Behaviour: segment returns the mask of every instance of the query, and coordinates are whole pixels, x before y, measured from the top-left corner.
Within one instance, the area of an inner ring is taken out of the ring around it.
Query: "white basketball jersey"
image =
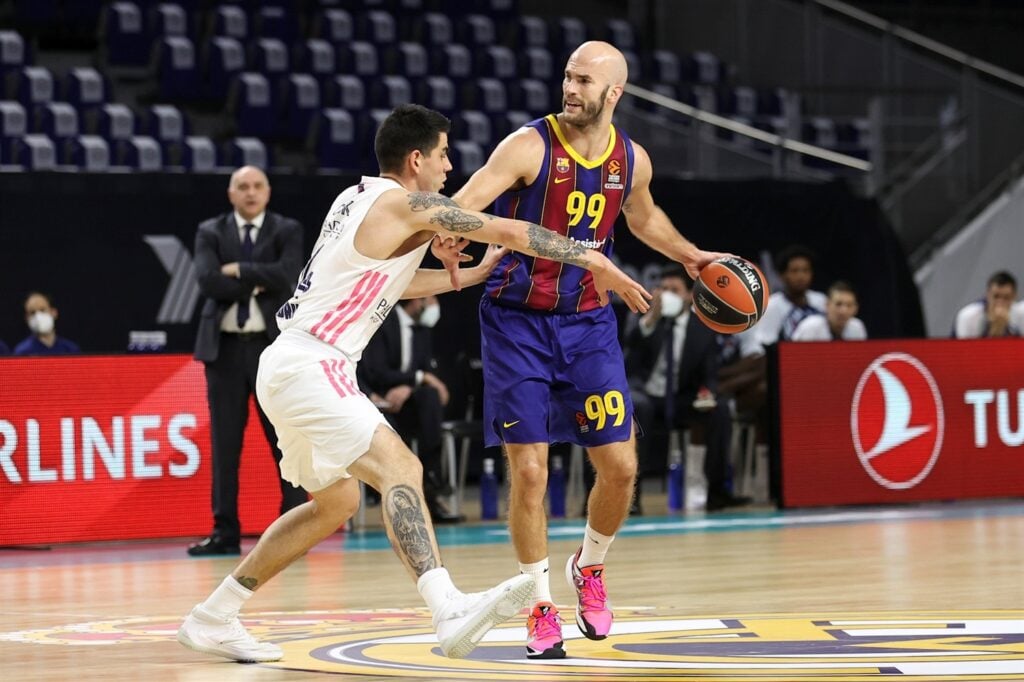
[[[431,241],[398,258],[379,261],[360,254],[354,246],[354,236],[371,207],[384,191],[402,188],[395,180],[364,176],[358,184],[344,190],[336,199],[326,217],[310,258],[300,275],[294,295],[276,312],[279,329],[304,331],[342,351],[353,361],[358,361],[367,344],[408,286]]]

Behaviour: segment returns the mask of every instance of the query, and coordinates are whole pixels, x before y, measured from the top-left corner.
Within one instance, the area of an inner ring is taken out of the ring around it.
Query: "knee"
[[[637,474],[637,458],[634,456],[605,460],[597,470],[597,476],[604,482],[611,485],[625,487],[631,485],[635,479]]]
[[[536,461],[530,461],[520,463],[513,467],[511,473],[511,491],[513,495],[526,498],[541,498],[545,495],[548,473],[546,465]]]

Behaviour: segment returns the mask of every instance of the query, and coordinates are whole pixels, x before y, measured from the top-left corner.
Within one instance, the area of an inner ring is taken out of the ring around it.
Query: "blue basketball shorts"
[[[614,311],[608,306],[581,313],[555,314],[528,311],[499,305],[484,296],[480,308],[481,342],[484,377],[484,432],[486,445],[568,442],[588,447],[629,440],[633,427],[633,407],[628,387]]]

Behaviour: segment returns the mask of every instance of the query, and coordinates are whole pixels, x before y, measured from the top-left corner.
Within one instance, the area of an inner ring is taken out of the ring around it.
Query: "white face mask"
[[[441,312],[439,304],[430,304],[425,306],[419,317],[418,322],[421,325],[428,328],[432,328],[436,325],[440,318]]]
[[[46,335],[52,332],[54,328],[54,319],[51,313],[43,311],[36,311],[28,320],[28,325],[31,331],[37,335]]]
[[[683,310],[683,298],[671,291],[664,289],[661,293],[661,313],[663,317],[673,318],[677,317]]]

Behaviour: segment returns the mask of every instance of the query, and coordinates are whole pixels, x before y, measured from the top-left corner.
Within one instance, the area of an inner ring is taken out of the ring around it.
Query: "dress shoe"
[[[720,511],[727,508],[746,506],[752,502],[751,497],[741,496],[736,496],[727,492],[714,493],[716,492],[709,492],[705,506],[706,511],[711,512]]]
[[[232,543],[227,542],[215,536],[209,536],[198,543],[191,545],[186,552],[191,556],[199,557],[204,556],[231,555],[240,555],[240,546],[238,542]]]

